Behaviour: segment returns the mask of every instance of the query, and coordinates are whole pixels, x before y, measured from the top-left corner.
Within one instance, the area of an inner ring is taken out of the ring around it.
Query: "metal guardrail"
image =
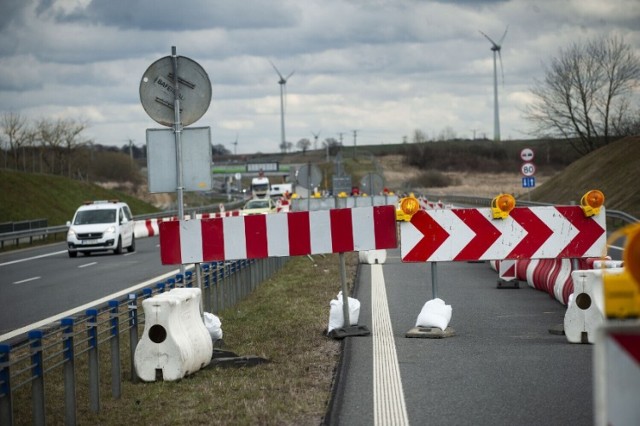
[[[17,245],[22,241],[28,241],[30,245],[36,240],[44,240],[51,236],[55,239],[58,234],[66,234],[68,228],[67,224],[49,227],[42,227],[30,229],[18,230],[10,232],[0,232],[0,248],[4,248],[7,242]],[[134,220],[142,220],[174,216],[178,214],[177,210],[172,210],[155,213],[134,216]],[[187,209],[186,214],[191,213],[199,213],[215,211],[219,210],[218,206],[200,206],[202,207],[191,208]],[[231,209],[236,209],[243,206],[244,202],[243,200],[225,203],[226,208]],[[32,221],[40,223],[43,219]]]
[[[0,341],[0,425],[28,424],[45,425],[48,417],[60,418],[63,411],[65,424],[76,424],[77,404],[84,403],[84,399],[77,399],[76,387],[87,386],[77,393],[87,397],[90,412],[99,413],[101,398],[100,392],[101,384],[110,383],[112,399],[121,398],[121,387],[124,376],[134,383],[139,380],[135,372],[134,359],[135,350],[145,323],[144,311],[140,309],[143,300],[176,287],[190,287],[198,285],[193,281],[198,272],[186,271],[184,276],[180,274],[166,280],[101,305],[95,306],[78,315],[64,318],[41,329],[34,329],[4,341]],[[216,314],[242,300],[284,265],[289,258],[274,257],[264,259],[202,264],[201,274],[203,306],[204,311]],[[64,391],[45,393],[45,383],[50,383]],[[121,335],[127,333],[129,339],[120,339]]]

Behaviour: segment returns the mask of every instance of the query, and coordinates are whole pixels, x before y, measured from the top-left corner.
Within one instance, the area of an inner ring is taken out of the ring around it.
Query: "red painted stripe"
[[[219,218],[211,218],[202,220],[201,219],[202,235],[202,239],[203,261],[207,262],[214,261],[220,261],[225,260],[224,241],[224,234],[223,219]]]
[[[461,251],[454,257],[453,261],[468,260],[475,260],[480,259],[483,254],[488,250],[501,235],[501,232],[486,218],[476,209],[452,209],[452,212],[462,220],[475,234],[475,235]]]
[[[291,256],[298,256],[310,254],[311,252],[309,213],[307,212],[295,212],[287,214],[288,227],[289,231],[288,235],[289,243],[289,251]]]
[[[353,227],[352,222],[351,209],[346,208],[344,209],[334,209],[330,210],[330,229],[332,241],[332,251],[335,253],[340,253],[349,252],[354,250]]]
[[[145,226],[147,230],[148,236],[154,236],[155,234],[152,224],[152,219],[148,219],[146,220],[145,221]]]
[[[376,249],[388,249],[397,248],[397,231],[395,207],[393,206],[378,206],[373,208],[374,228]]]
[[[534,254],[553,234],[553,230],[546,225],[539,217],[528,208],[525,207],[521,208],[515,208],[510,212],[510,216],[528,233],[514,248],[505,258],[512,259],[530,259]]]
[[[605,231],[595,220],[589,217],[585,217],[580,206],[559,206],[555,208],[580,232],[575,237],[563,250],[557,257],[564,257],[575,258],[584,257],[585,254]]]
[[[176,221],[170,221],[166,222],[159,223],[160,237],[160,247],[161,261],[163,265],[172,264],[181,264],[180,233],[180,222]]]
[[[268,245],[266,219],[266,215],[250,215],[244,217],[245,232],[247,256],[248,259],[261,258],[268,257]]]
[[[411,223],[423,234],[423,238],[401,259],[405,262],[422,262],[427,261],[440,246],[449,238],[450,234],[441,226],[424,210],[420,210],[411,217]]]

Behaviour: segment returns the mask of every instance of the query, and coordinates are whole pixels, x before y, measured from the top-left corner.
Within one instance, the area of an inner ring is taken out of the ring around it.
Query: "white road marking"
[[[372,286],[373,368],[374,398],[374,425],[409,425],[408,416],[404,396],[389,312],[382,265],[376,264],[371,266]]]
[[[37,256],[30,257],[28,258],[18,259],[16,260],[3,263],[0,263],[0,266],[4,266],[23,262],[51,256],[57,255],[63,253],[68,253],[66,252],[68,251],[64,250],[62,251],[54,252]]]
[[[96,265],[99,262],[91,262],[86,264],[80,265],[76,268],[82,269],[80,268],[84,268],[90,266]]]
[[[41,279],[41,277],[39,276],[35,277],[34,277],[18,281],[17,281],[12,284],[20,284]]]

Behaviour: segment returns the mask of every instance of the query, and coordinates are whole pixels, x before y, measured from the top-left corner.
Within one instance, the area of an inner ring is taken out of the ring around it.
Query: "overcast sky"
[[[138,147],[145,143],[145,129],[163,127],[150,118],[141,105],[139,91],[142,75],[153,62],[171,54],[171,48],[202,65],[212,84],[212,102],[203,117],[191,126],[211,126],[212,144],[223,144],[231,151],[237,136],[237,153],[278,152],[281,138],[279,78],[269,61],[273,62],[284,76],[295,71],[288,81],[285,120],[287,141],[294,142],[320,132],[319,141],[342,134],[344,145],[353,145],[353,130],[357,130],[357,144],[401,143],[404,135],[410,140],[415,129],[420,129],[429,137],[436,137],[448,128],[461,138],[493,137],[493,52],[480,30],[497,42],[509,26],[501,49],[505,80],[499,84],[502,139],[528,138],[529,125],[522,117],[522,109],[531,99],[529,91],[535,79],[544,77],[543,65],[569,45],[603,35],[620,35],[640,56],[640,0],[486,0],[482,1],[356,0],[171,0],[2,0],[0,19],[0,113],[16,112],[31,120],[69,118],[89,123],[85,136],[100,144],[122,146],[131,138]]]

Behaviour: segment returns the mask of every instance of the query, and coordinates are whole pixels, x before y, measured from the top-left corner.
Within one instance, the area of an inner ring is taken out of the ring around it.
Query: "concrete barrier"
[[[142,301],[145,315],[145,326],[142,338],[136,348],[134,359],[135,368],[138,375],[143,381],[151,381],[160,380],[171,381],[180,379],[187,375],[195,372],[209,364],[211,360],[213,349],[212,340],[200,314],[200,303],[201,293],[199,288],[177,288]]]

